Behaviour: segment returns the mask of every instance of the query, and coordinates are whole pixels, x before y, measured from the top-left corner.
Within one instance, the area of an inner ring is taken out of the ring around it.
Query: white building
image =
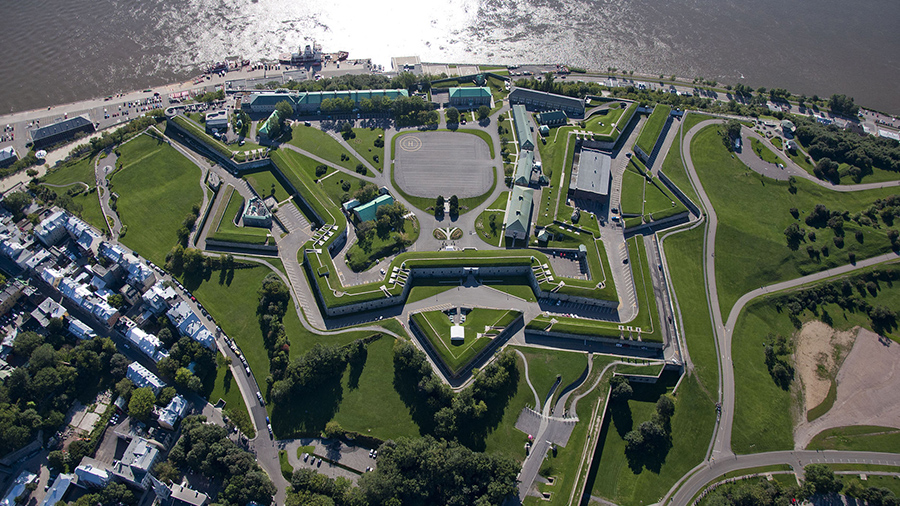
[[[158,395],[161,389],[165,387],[165,383],[159,378],[143,366],[137,362],[132,362],[129,366],[126,375],[127,378],[132,381],[137,388],[149,387]]]
[[[7,493],[0,502],[0,506],[14,506],[16,498],[22,495],[25,490],[27,485],[38,478],[37,475],[26,470],[23,470],[12,484]]]
[[[90,457],[84,457],[79,465],[75,470],[75,475],[78,479],[77,485],[87,488],[105,488],[110,482],[111,474],[105,464]]]
[[[60,210],[55,212],[41,222],[38,226],[34,228],[34,236],[47,247],[54,245],[66,235],[66,225],[68,217],[64,211]]]
[[[147,489],[150,484],[150,471],[159,456],[159,450],[145,439],[138,437],[134,437],[126,449],[121,461],[114,461],[111,471],[114,475],[127,482],[143,489]]]
[[[69,324],[68,327],[68,331],[73,334],[77,338],[83,340],[88,340],[96,337],[96,334],[91,327],[90,327],[76,318],[70,317],[68,319]]]
[[[190,337],[210,349],[215,350],[216,346],[214,337],[203,324],[199,317],[193,312],[187,302],[183,301],[170,308],[167,314],[168,319],[178,328],[181,335]]]
[[[47,492],[44,499],[40,504],[40,506],[55,506],[58,502],[62,501],[72,482],[73,484],[74,476],[70,474],[59,474]]]
[[[125,334],[127,339],[140,349],[140,351],[149,357],[153,358],[157,351],[161,347],[161,343],[157,337],[144,331],[136,326],[132,326]]]
[[[174,430],[174,426],[183,418],[188,408],[188,404],[186,399],[180,395],[176,395],[165,408],[160,411],[158,417],[158,421],[161,426],[169,430]]]
[[[168,310],[171,301],[175,299],[177,294],[171,286],[166,287],[163,281],[158,281],[143,294],[142,298],[149,307],[154,315],[158,315]]]

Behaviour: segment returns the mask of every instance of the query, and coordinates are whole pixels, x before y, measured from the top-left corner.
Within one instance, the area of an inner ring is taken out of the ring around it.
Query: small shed
[[[461,325],[452,325],[450,328],[451,342],[463,342],[465,335],[465,328]]]

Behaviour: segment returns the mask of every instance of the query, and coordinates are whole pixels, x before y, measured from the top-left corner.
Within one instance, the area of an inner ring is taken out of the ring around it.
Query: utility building
[[[605,204],[609,202],[611,175],[610,169],[611,165],[611,159],[609,155],[598,151],[583,149],[580,154],[580,159],[577,170],[570,183],[569,192],[572,197],[596,201]]]
[[[542,125],[553,126],[558,126],[565,125],[569,119],[564,112],[560,110],[556,110],[538,114],[537,117],[538,122]]]

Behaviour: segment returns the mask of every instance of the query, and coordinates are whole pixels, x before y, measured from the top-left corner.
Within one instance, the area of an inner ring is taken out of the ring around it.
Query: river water
[[[564,63],[598,69],[610,67],[644,73],[699,77],[726,83],[742,82],[754,86],[779,87],[810,95],[849,94],[861,105],[900,114],[900,2],[889,0],[447,0],[418,1],[304,0],[5,0],[0,21],[0,114],[41,107],[179,81],[197,74],[201,64],[237,54],[246,58],[272,58],[316,39],[326,51],[348,50],[352,58],[370,58],[390,69],[390,56],[420,55],[425,62]]]

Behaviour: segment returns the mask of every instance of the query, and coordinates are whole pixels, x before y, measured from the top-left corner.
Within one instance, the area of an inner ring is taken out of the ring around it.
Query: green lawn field
[[[177,242],[177,232],[185,218],[190,214],[192,206],[202,202],[202,190],[200,186],[200,169],[169,145],[147,135],[140,135],[119,148],[123,168],[112,176],[110,184],[111,190],[119,195],[117,210],[123,224],[128,227],[126,236],[120,239],[123,243],[158,265],[164,265],[166,255]]]
[[[681,309],[680,316],[691,359],[700,384],[709,392],[718,392],[718,365],[715,343],[711,321],[702,264],[698,259],[702,258],[705,227],[698,227],[694,229],[669,235],[662,241],[670,276],[678,303]]]
[[[825,430],[814,437],[806,448],[810,450],[872,451],[877,452],[883,452],[900,453],[900,430],[888,427],[862,426],[852,426]]]
[[[220,398],[226,402],[224,410],[239,429],[250,438],[254,437],[255,431],[244,401],[239,388],[228,366],[218,365],[213,391],[209,394],[208,399],[211,404],[216,404]]]
[[[335,139],[328,134],[314,127],[307,127],[301,124],[295,124],[292,130],[292,137],[288,143],[315,155],[329,162],[334,165],[338,165],[353,170],[360,161],[355,154],[345,148]],[[345,160],[341,160],[341,154],[345,155]]]
[[[825,204],[829,209],[847,211],[851,214],[867,209],[877,199],[896,192],[890,188],[845,193],[834,192],[799,177],[795,183],[796,193],[790,192],[790,183],[768,179],[750,170],[728,152],[722,143],[715,125],[700,132],[693,140],[691,148],[695,167],[718,215],[716,257],[718,290],[723,315],[727,315],[734,303],[742,294],[765,285],[813,273],[832,267],[849,263],[849,253],[853,252],[858,260],[890,251],[885,228],[858,225],[848,219],[843,226],[845,238],[843,247],[839,247],[832,241],[836,234],[828,227],[814,229],[806,225],[803,220],[817,204]],[[816,231],[816,241],[806,240],[795,250],[789,249],[784,232],[791,223],[796,223],[803,229]],[[864,239],[862,243],[853,238],[856,230],[862,230]],[[793,207],[799,212],[797,220],[789,213]],[[811,256],[808,246],[821,253]],[[825,246],[829,247],[827,252],[820,249]],[[759,206],[765,201],[765,209]]]
[[[291,194],[281,184],[270,169],[265,171],[255,172],[244,175],[243,177],[262,198],[274,197],[277,202],[281,202],[288,198]]]
[[[754,137],[750,137],[751,150],[761,159],[769,163],[776,164],[781,163],[781,159],[770,149],[760,141]]]
[[[657,104],[644,125],[636,142],[636,146],[643,150],[648,157],[652,155],[653,150],[664,127],[671,111],[671,107],[664,104]]]
[[[676,408],[671,421],[671,447],[661,461],[648,458],[642,464],[630,463],[625,454],[624,435],[651,417],[655,411],[655,404],[660,395],[671,391],[678,376],[667,372],[656,385],[633,383],[634,395],[628,403],[628,409],[611,407],[606,416],[592,471],[591,493],[622,505],[650,504],[659,501],[674,483],[704,459],[715,421],[715,402],[701,390],[693,376],[685,378],[675,396]]]
[[[384,142],[384,130],[380,128],[353,128],[353,132],[355,136],[347,141],[350,146],[356,151],[359,156],[365,159],[381,172],[384,170],[384,150],[383,143],[381,147],[375,146],[375,140],[381,137]]]
[[[482,212],[476,220],[475,227],[479,237],[492,246],[496,246],[503,233],[503,222],[507,203],[509,196],[509,192],[504,190],[495,201],[488,206],[486,210]],[[494,227],[491,226],[491,216],[494,216]]]

